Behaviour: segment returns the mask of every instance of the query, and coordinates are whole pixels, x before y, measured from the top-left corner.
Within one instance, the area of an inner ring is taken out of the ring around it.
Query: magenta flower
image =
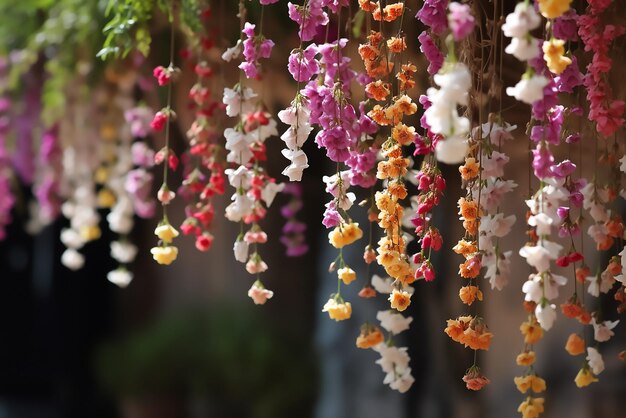
[[[420,43],[420,51],[425,55],[426,59],[429,63],[427,70],[430,75],[435,74],[439,71],[443,64],[444,60],[443,54],[436,45],[430,35],[425,31],[418,36],[418,40]]]
[[[427,26],[429,26],[432,32],[437,35],[441,35],[447,28],[448,23],[446,11],[447,8],[448,0],[425,0],[423,7],[417,12],[416,17],[420,21]]]
[[[466,38],[473,30],[475,23],[474,17],[471,13],[471,9],[469,5],[452,2],[449,5],[448,24],[454,38],[457,42]]]

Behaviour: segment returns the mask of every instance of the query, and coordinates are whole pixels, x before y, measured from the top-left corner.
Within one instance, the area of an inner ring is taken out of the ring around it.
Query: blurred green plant
[[[315,398],[317,375],[316,361],[306,334],[295,335],[277,327],[274,322],[248,307],[230,306],[206,310],[195,310],[166,317],[144,330],[121,340],[102,346],[96,361],[96,371],[102,386],[120,399],[181,396],[205,398],[223,408],[237,408],[242,416],[257,418],[273,418],[285,416],[305,416],[303,411],[310,411]]]
[[[105,11],[105,16],[110,19],[103,29],[105,37],[102,47],[96,55],[105,60],[111,58],[125,58],[131,51],[136,50],[145,56],[149,55],[152,39],[149,25],[156,7],[168,16],[170,22],[174,17],[174,10],[179,8],[180,23],[191,32],[197,32],[202,26],[200,15],[201,5],[206,2],[202,0],[110,0]]]

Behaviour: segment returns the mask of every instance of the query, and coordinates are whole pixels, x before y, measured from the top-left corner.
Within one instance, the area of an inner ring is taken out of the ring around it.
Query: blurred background
[[[26,233],[27,213],[23,204],[15,207],[7,239],[0,243],[0,418],[267,418],[482,417],[497,418],[517,416],[516,407],[525,397],[517,391],[512,378],[522,372],[513,359],[524,348],[518,325],[524,320],[521,286],[530,272],[523,260],[515,256],[511,283],[501,292],[486,289],[481,311],[495,336],[489,353],[480,355],[481,367],[492,383],[479,393],[467,391],[461,379],[473,353],[450,341],[443,331],[446,320],[464,312],[458,297],[457,257],[448,250],[441,251],[436,262],[437,280],[432,283],[417,282],[415,297],[406,313],[415,319],[399,342],[409,347],[416,384],[403,396],[382,385],[383,374],[374,351],[357,349],[354,342],[364,321],[375,322],[375,312],[388,306],[384,298],[358,300],[359,282],[349,287],[346,299],[353,301],[353,319],[336,323],[320,310],[336,285],[336,277],[326,270],[335,256],[320,221],[327,197],[320,177],[334,172],[311,139],[305,146],[311,165],[303,178],[304,208],[299,217],[308,224],[309,253],[299,258],[287,258],[278,239],[284,221],[276,209],[289,201],[287,196],[279,196],[263,225],[270,238],[262,253],[270,268],[264,276],[265,285],[276,293],[266,306],[254,306],[246,294],[252,279],[232,257],[232,245],[239,227],[216,215],[213,247],[208,254],[196,252],[192,239],[179,239],[180,258],[172,266],[158,266],[148,252],[154,241],[154,221],[137,219],[132,238],[141,251],[132,268],[136,278],[123,290],[108,282],[105,274],[116,266],[109,256],[109,241],[115,237],[103,225],[104,237],[85,248],[86,266],[75,273],[59,264],[63,248],[57,237],[67,221],[61,219],[34,236]],[[548,381],[545,417],[600,418],[623,417],[626,409],[626,369],[616,355],[626,347],[623,325],[602,349],[607,368],[598,382],[581,391],[572,383],[581,363],[563,350],[567,335],[578,330],[574,323],[560,316],[556,326],[537,347],[537,372]],[[286,16],[286,2],[281,1],[265,17],[266,36],[277,41],[272,60],[265,64],[265,77],[254,85],[272,114],[285,107],[295,95],[295,88],[286,71],[287,54],[298,44],[293,24]],[[506,244],[515,253],[525,243],[523,199],[529,195],[528,168],[528,144],[524,132],[530,110],[520,103],[505,102],[504,120],[517,125],[516,140],[505,150],[512,158],[506,174],[519,184],[503,211],[516,214],[518,221]],[[27,0],[17,7],[12,0],[0,0],[0,35],[39,29],[54,2]],[[457,167],[444,167],[448,193],[433,218],[443,234],[447,249],[462,235],[455,206],[461,191]],[[184,134],[193,120],[193,112],[185,110],[188,90],[194,82],[190,69],[185,67],[175,91],[179,120],[175,135],[176,150],[185,148]],[[154,45],[145,65],[148,71],[155,65],[166,65],[169,32],[163,16],[156,15],[152,28]],[[228,18],[215,24],[225,47],[237,38],[236,1],[223,1],[218,4]],[[422,77],[411,97],[417,98],[430,83],[415,40],[423,28],[412,19],[405,30]],[[504,84],[513,85],[524,70],[505,56]],[[584,155],[593,149],[591,130],[584,132],[581,149],[561,149],[561,155]],[[347,264],[360,267],[364,242],[347,249]],[[102,16],[83,42],[101,45]],[[282,158],[269,158],[269,172],[281,180]],[[227,86],[237,82],[234,66],[220,68]],[[268,141],[268,155],[278,155],[283,144],[277,137]],[[616,73],[624,61],[624,40],[615,49]],[[171,209],[173,225],[183,221],[183,203]],[[625,97],[624,81],[615,74],[615,97]],[[614,312],[615,302],[609,296],[599,301],[607,312]],[[355,207],[353,216],[366,226],[366,211]],[[71,11],[81,2],[64,0],[56,5]],[[250,2],[249,20],[259,19],[259,8]],[[594,165],[584,163],[581,175],[593,177]],[[100,16],[105,2],[93,1],[94,16]],[[29,188],[22,187],[21,202],[29,200]],[[607,260],[590,260],[591,270]],[[408,2],[412,14],[422,2]],[[225,198],[216,207],[216,214],[223,213]],[[154,137],[154,148],[162,147],[162,138]],[[361,69],[360,60],[355,56],[354,67]],[[365,267],[356,272],[364,280]],[[505,3],[509,12],[515,3]]]

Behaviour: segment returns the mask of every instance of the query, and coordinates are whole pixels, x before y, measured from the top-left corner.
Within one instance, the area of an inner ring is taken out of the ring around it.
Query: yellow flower
[[[105,184],[109,177],[109,171],[107,168],[103,167],[98,167],[95,172],[94,175],[94,181],[99,184]]]
[[[170,244],[174,238],[176,238],[179,234],[177,230],[169,224],[163,224],[156,227],[154,232],[156,236],[160,239],[165,243]]]
[[[564,48],[565,41],[563,40],[553,38],[549,41],[545,41],[543,44],[544,59],[551,72],[558,75],[562,73],[568,65],[572,63],[571,59],[564,56],[565,51]]]
[[[518,390],[522,393],[526,393],[529,389],[536,393],[545,392],[546,386],[545,380],[533,374],[530,375],[515,377],[514,380]]]
[[[569,10],[572,0],[539,0],[539,9],[542,15],[548,19],[554,19],[559,17]]]
[[[169,246],[163,247],[160,246],[151,248],[151,252],[155,261],[160,264],[165,265],[169,265],[176,260],[178,253],[178,248],[173,246]]]
[[[536,398],[528,397],[525,401],[520,404],[517,411],[521,413],[523,418],[537,418],[544,410],[544,398]]]
[[[322,312],[328,312],[330,318],[336,321],[346,320],[350,318],[352,313],[352,308],[350,302],[346,302],[338,303],[334,298],[330,298],[324,306]]]
[[[543,338],[543,330],[535,320],[531,322],[523,322],[520,327],[520,331],[524,336],[524,342],[527,344],[533,344],[537,342]]]
[[[109,189],[105,188],[101,190],[100,191],[97,196],[98,206],[101,208],[110,208],[115,204],[116,200],[115,194]]]
[[[343,283],[347,285],[354,281],[356,278],[356,274],[351,268],[347,267],[343,267],[338,270],[338,275],[339,279],[343,281]]]
[[[93,241],[99,239],[101,235],[101,230],[98,225],[85,225],[80,228],[80,234],[82,238],[86,241]]]
[[[401,312],[405,310],[409,306],[411,302],[410,297],[411,297],[409,293],[405,291],[399,291],[395,289],[390,295],[388,300],[391,302],[391,308],[395,309]]]
[[[517,356],[516,361],[517,365],[522,366],[529,366],[535,363],[536,357],[536,356],[534,351],[530,351],[528,352],[524,352],[520,354]]]
[[[575,383],[578,388],[582,388],[587,386],[594,382],[597,382],[598,380],[588,368],[582,367],[584,368],[580,369],[575,379]]]
[[[341,248],[354,242],[362,237],[363,231],[359,228],[358,223],[352,223],[351,223],[336,227],[334,230],[329,233],[329,240],[330,244],[337,248]]]

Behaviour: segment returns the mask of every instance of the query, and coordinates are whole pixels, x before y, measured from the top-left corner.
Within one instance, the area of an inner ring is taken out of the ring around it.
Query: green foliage
[[[245,416],[259,418],[288,416],[287,411],[301,409],[303,405],[314,401],[316,381],[314,356],[308,347],[310,343],[304,333],[298,336],[277,328],[269,318],[264,319],[254,307],[240,306],[216,307],[204,311],[195,310],[163,319],[149,328],[124,340],[104,346],[97,359],[97,371],[103,385],[120,397],[144,397],[183,394],[217,399],[224,405],[236,405],[247,410]]]
[[[110,0],[105,11],[105,16],[110,19],[103,29],[105,36],[103,47],[96,55],[105,60],[110,57],[114,57],[118,58],[127,56],[129,52],[135,49],[147,56],[150,50],[151,38],[148,24],[152,16],[153,10],[155,6],[155,0]],[[160,4],[164,0],[159,0]]]

